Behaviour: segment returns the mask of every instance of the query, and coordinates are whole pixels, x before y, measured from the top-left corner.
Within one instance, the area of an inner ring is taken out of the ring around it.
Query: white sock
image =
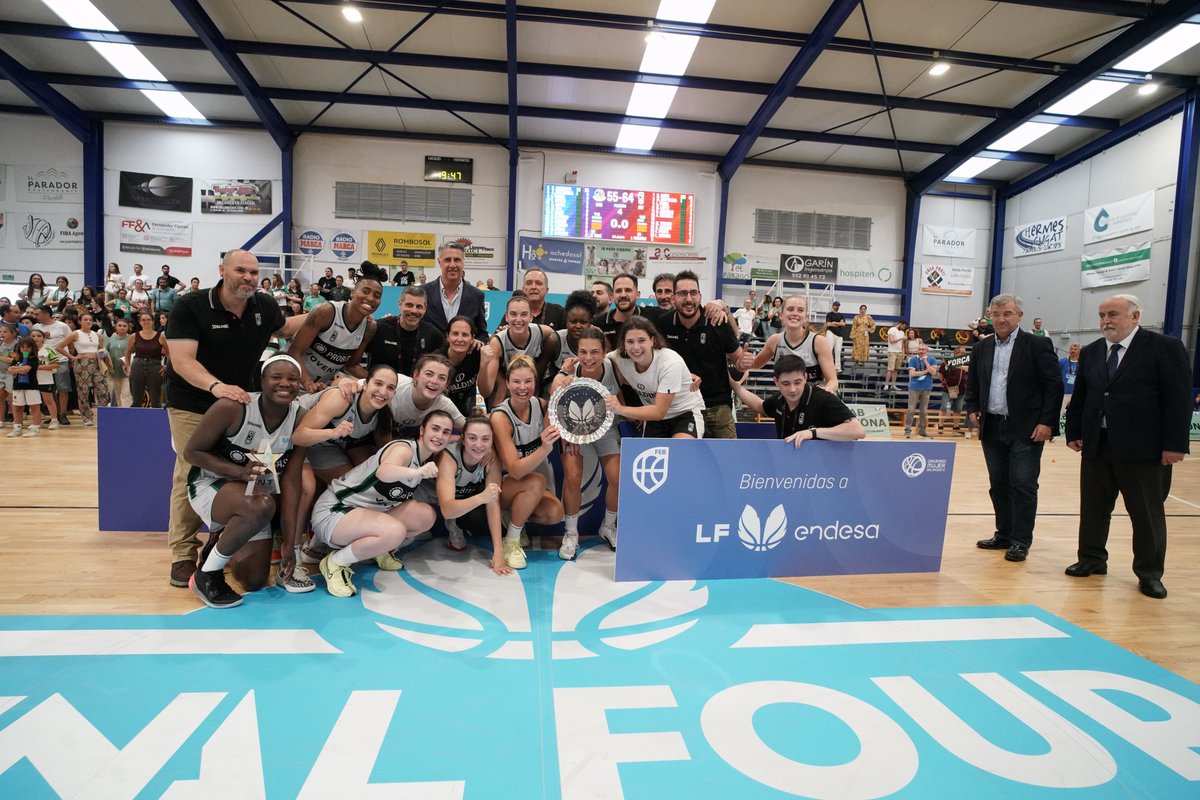
[[[512,540],[519,540],[522,530],[524,526],[520,526],[510,523],[506,533],[506,538]]]
[[[565,532],[569,534],[578,534],[578,522],[579,514],[573,515],[564,515]]]
[[[333,552],[331,556],[331,562],[336,565],[350,567],[361,559],[354,553],[352,544]]]
[[[615,527],[617,522],[617,512],[608,510],[606,508],[603,523],[605,525]]]
[[[231,556],[225,556],[220,553],[217,547],[214,546],[210,552],[201,570],[205,572],[217,572],[222,571],[229,560]]]

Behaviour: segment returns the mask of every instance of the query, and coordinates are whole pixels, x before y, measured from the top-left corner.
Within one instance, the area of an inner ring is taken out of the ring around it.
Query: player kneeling
[[[776,425],[777,437],[792,443],[797,448],[806,440],[852,441],[865,438],[866,431],[853,412],[835,395],[808,382],[805,362],[797,356],[785,355],[776,359],[773,371],[775,383],[779,391],[764,399],[755,395],[738,383],[731,381],[735,392],[745,405],[758,414],[772,417]]]

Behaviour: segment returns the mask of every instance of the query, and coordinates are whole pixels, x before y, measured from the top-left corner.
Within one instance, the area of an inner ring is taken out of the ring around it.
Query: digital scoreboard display
[[[695,196],[691,194],[547,184],[544,191],[543,235],[549,237],[693,245]]]

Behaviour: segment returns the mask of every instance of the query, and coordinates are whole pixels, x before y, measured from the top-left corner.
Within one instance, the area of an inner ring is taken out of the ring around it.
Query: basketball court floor
[[[612,552],[593,544],[567,564],[550,549],[531,553],[529,568],[506,578],[491,575],[481,548],[453,554],[438,539],[415,544],[400,574],[360,568],[354,599],[260,591],[234,611],[203,610],[188,592],[166,586],[168,556],[161,534],[97,533],[93,433],[77,427],[4,446],[0,498],[0,797],[462,797],[466,798],[901,797],[1011,797],[1182,798],[1200,795],[1200,477],[1192,458],[1174,473],[1166,601],[1143,598],[1129,570],[1128,519],[1115,519],[1109,575],[1075,581],[1061,572],[1074,559],[1078,460],[1059,440],[1045,451],[1038,531],[1028,562],[1013,565],[973,544],[991,533],[986,477],[977,441],[959,442],[942,569],[935,574],[693,582],[614,583]],[[138,466],[131,463],[128,502],[137,502]]]

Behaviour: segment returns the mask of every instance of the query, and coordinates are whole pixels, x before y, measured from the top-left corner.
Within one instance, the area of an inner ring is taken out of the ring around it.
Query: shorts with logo
[[[11,404],[14,406],[21,406],[40,407],[42,402],[41,392],[37,390],[27,389],[19,389],[12,392]]]
[[[702,438],[704,433],[704,422],[700,411],[696,410],[659,421],[646,421],[644,437],[649,438],[671,438],[676,434],[682,433],[697,438]]]
[[[906,363],[907,357],[905,353],[901,352],[888,352],[887,370],[898,370]]]
[[[188,496],[189,502],[193,509],[205,524],[210,532],[215,533],[223,530],[224,524],[214,521],[212,517],[212,507],[219,491],[228,481],[224,479],[214,479],[202,476],[188,482]],[[272,538],[270,522],[247,541],[257,541]]]

